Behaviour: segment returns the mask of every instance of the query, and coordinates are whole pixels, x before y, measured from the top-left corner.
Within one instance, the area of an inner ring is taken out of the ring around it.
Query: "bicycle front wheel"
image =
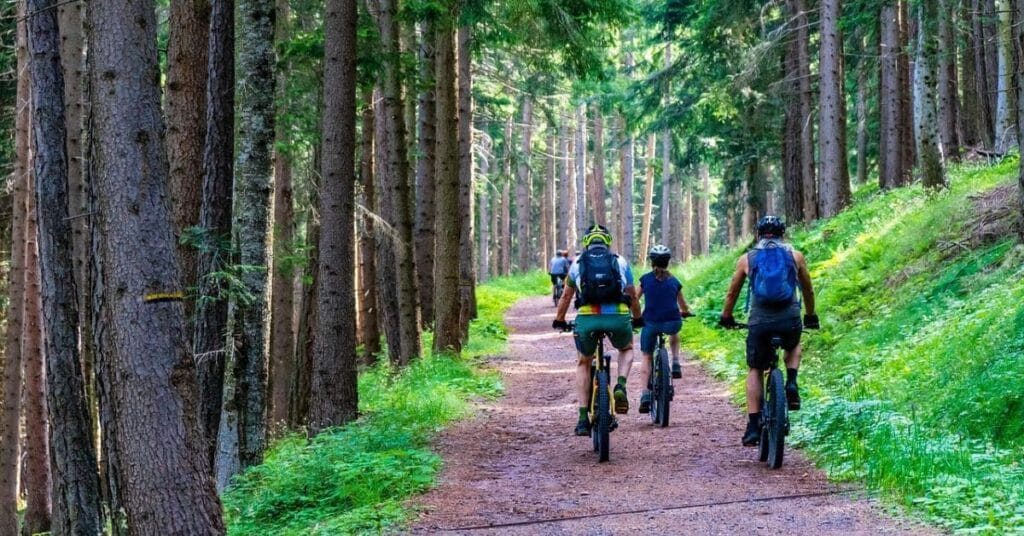
[[[671,393],[672,389],[671,380],[671,373],[667,351],[663,347],[658,352],[656,365],[657,370],[655,381],[655,392],[652,398],[656,405],[655,413],[657,417],[656,423],[663,427],[669,426]]]
[[[592,434],[594,434],[595,449],[599,455],[599,462],[606,462],[609,460],[611,420],[610,403],[609,379],[608,370],[601,370],[597,375],[598,381],[596,410],[597,414],[592,427]]]
[[[782,372],[777,367],[770,371],[766,392],[767,406],[770,412],[767,429],[768,449],[768,466],[776,470],[782,466],[784,454],[784,442],[788,417],[786,399]]]

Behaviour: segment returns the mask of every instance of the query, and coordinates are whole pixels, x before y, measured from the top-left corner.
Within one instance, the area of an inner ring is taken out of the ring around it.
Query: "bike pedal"
[[[618,423],[617,419],[613,419],[610,424],[609,429],[609,431],[613,431],[617,429],[619,424]]]

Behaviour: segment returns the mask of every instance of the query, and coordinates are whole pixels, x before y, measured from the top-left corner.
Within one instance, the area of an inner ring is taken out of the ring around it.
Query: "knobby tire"
[[[669,426],[670,412],[671,390],[671,371],[669,364],[667,351],[662,347],[657,354],[657,373],[655,381],[656,394],[652,398],[656,399],[657,409],[656,408],[657,419],[656,424],[660,424],[661,428]]]
[[[598,382],[597,391],[597,401],[596,408],[597,412],[596,425],[593,429],[595,436],[595,446],[599,456],[599,462],[607,462],[609,458],[611,418],[610,407],[609,374],[607,370],[601,370],[597,375]]]
[[[768,465],[773,469],[781,468],[783,461],[787,414],[787,405],[782,372],[777,368],[773,368],[769,374],[768,387],[768,404],[771,414],[768,424],[767,436],[768,442]]]

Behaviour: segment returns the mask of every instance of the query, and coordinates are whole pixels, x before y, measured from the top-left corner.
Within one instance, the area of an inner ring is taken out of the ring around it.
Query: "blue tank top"
[[[644,304],[643,317],[646,322],[666,322],[680,320],[681,316],[677,300],[678,295],[682,288],[681,284],[675,277],[670,275],[660,282],[652,271],[641,277],[640,282],[644,297]]]

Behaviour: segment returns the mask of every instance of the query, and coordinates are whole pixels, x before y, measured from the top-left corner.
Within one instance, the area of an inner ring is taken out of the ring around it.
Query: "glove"
[[[738,324],[732,316],[727,316],[721,315],[718,323],[720,327],[727,329],[736,329],[740,326]]]
[[[684,311],[686,312],[681,311],[681,317],[685,319],[686,318],[691,318],[695,316],[691,311]]]
[[[645,325],[644,319],[641,317],[637,318],[633,318],[632,321],[632,327],[635,329],[639,329],[644,327]]]
[[[817,330],[820,329],[820,321],[818,315],[813,315],[809,314],[804,316],[804,328],[807,329]]]
[[[566,321],[562,320],[557,320],[557,319],[552,322],[552,328],[558,330],[565,331],[569,331],[569,325]]]

